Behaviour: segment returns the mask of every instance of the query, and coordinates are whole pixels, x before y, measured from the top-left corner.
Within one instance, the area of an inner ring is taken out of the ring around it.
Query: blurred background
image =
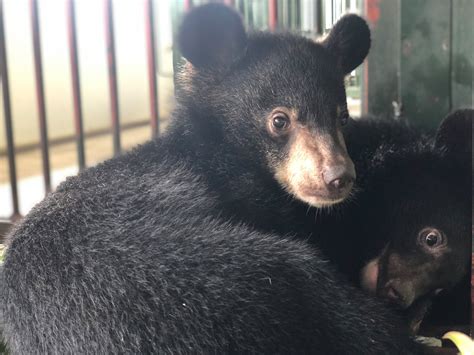
[[[0,236],[3,221],[14,220],[27,212],[66,177],[141,143],[165,131],[174,103],[174,75],[182,60],[173,39],[181,18],[188,9],[208,1],[171,0],[0,0],[0,74],[1,78],[0,125]],[[368,60],[347,78],[348,104],[352,117],[369,114],[390,119],[405,118],[427,128],[435,127],[450,109],[473,106],[474,26],[474,0],[228,0],[223,2],[240,12],[248,28],[254,30],[291,31],[316,39],[327,33],[335,22],[345,13],[358,13],[367,19],[373,32],[373,44]]]

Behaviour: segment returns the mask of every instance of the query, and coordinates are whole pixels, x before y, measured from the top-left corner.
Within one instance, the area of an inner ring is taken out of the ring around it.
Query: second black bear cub
[[[5,338],[14,354],[98,354],[149,353],[172,354],[207,353],[342,353],[349,354],[410,353],[419,350],[387,309],[341,281],[331,267],[306,243],[282,235],[299,227],[290,223],[310,206],[331,205],[347,197],[355,177],[353,165],[347,154],[340,128],[347,118],[344,76],[362,62],[370,45],[368,26],[358,16],[348,16],[339,21],[322,45],[293,35],[256,34],[248,37],[237,13],[214,3],[194,10],[184,20],[179,39],[182,51],[188,61],[181,76],[174,122],[165,136],[71,178],[35,208],[12,232],[1,276],[0,307]],[[295,214],[295,205],[303,211]]]
[[[430,303],[438,293],[452,289],[469,271],[471,244],[471,147],[472,110],[458,110],[442,121],[434,139],[400,122],[378,121],[367,119],[353,121],[344,129],[348,150],[354,160],[358,174],[357,191],[351,201],[340,206],[331,215],[326,217],[327,231],[320,243],[324,250],[355,283],[400,307],[408,317],[412,327],[416,331]],[[457,314],[457,325],[464,323],[469,315],[469,292],[461,292],[456,302],[450,305],[450,314]],[[450,318],[444,317],[444,325],[448,325]]]

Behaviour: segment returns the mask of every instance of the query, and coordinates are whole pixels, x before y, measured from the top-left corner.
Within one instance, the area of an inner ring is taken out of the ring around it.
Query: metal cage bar
[[[79,170],[81,171],[86,167],[85,155],[85,151],[83,123],[82,103],[81,94],[80,77],[78,55],[77,42],[76,19],[75,0],[68,0],[67,5],[68,32],[69,48],[71,73],[74,110],[74,123],[77,148]]]
[[[47,193],[51,192],[50,162],[49,157],[48,136],[47,121],[44,86],[43,75],[43,70],[41,48],[41,39],[38,6],[37,0],[30,0],[30,11],[32,27],[32,32],[34,56],[34,62],[36,82],[36,92],[38,108],[38,114],[40,133],[40,142],[42,158],[43,175],[44,179],[45,191]]]
[[[105,23],[106,37],[107,51],[108,65],[109,85],[111,109],[111,120],[113,139],[114,154],[116,155],[120,153],[121,149],[120,124],[120,117],[118,97],[117,71],[116,66],[115,40],[113,10],[112,0],[104,0],[105,10]]]
[[[13,212],[11,219],[14,220],[20,216],[19,205],[19,201],[15,152],[12,118],[10,92],[6,46],[3,6],[3,0],[0,0],[0,73],[2,86],[4,115],[7,146],[9,173],[9,177],[11,192]]]
[[[184,2],[183,7],[185,11],[188,11],[193,8],[193,0],[184,0]]]
[[[150,120],[152,131],[152,136],[155,137],[159,134],[160,129],[159,124],[159,104],[158,99],[159,97],[157,77],[157,67],[158,67],[156,51],[156,44],[154,10],[154,0],[145,0],[145,10],[146,28],[147,50],[149,84],[150,108]]]
[[[268,22],[269,20],[268,26],[270,31],[275,31],[277,27],[278,23],[277,0],[268,0]]]

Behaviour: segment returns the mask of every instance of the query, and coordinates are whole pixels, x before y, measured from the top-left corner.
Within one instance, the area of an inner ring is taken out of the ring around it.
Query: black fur
[[[403,312],[410,318],[424,316],[416,308],[423,309],[422,303],[431,302],[435,289],[450,290],[460,281],[470,268],[471,202],[470,188],[471,180],[471,167],[470,163],[472,147],[471,130],[473,109],[455,112],[442,121],[434,140],[404,122],[366,119],[351,122],[344,130],[348,150],[355,164],[358,175],[358,179],[352,199],[336,207],[318,222],[319,244],[327,256],[356,284],[360,284],[360,271],[367,262],[380,254],[385,247],[385,254],[396,253],[404,258],[405,276],[409,282],[413,282],[412,289],[420,288],[416,296],[421,299]],[[426,226],[442,229],[448,240],[449,252],[438,259],[421,250],[416,244],[418,232]],[[457,318],[457,323],[465,323],[469,314],[468,310],[469,294],[465,292],[458,295],[458,305],[450,305],[450,312],[454,317],[444,317],[444,325]],[[386,259],[382,259],[379,279],[387,281]],[[386,297],[382,285],[378,285],[378,295]],[[463,313],[453,311],[459,307]],[[460,286],[457,291],[466,287]]]
[[[244,53],[247,41],[247,37],[241,20],[238,14],[227,9],[217,4],[211,4],[205,7],[196,7],[183,25],[178,38],[178,43],[182,51],[183,56],[188,59],[191,63],[197,67],[205,67],[212,68],[216,66],[223,66],[228,67],[240,56]]]
[[[343,353],[348,354],[415,353],[420,351],[394,316],[379,303],[344,283],[319,253],[306,242],[314,220],[306,221],[304,213],[308,207],[292,199],[275,181],[271,167],[274,161],[285,158],[285,144],[269,140],[263,118],[274,106],[298,107],[302,124],[333,135],[337,133],[336,104],[345,104],[343,75],[326,47],[302,38],[286,35],[257,34],[248,38],[245,53],[228,67],[212,68],[204,65],[206,58],[182,42],[183,52],[195,65],[187,67],[181,80],[175,121],[166,135],[69,179],[30,212],[11,234],[3,271],[0,303],[5,338],[14,354],[46,353],[51,354],[161,353],[170,354],[205,353]],[[199,18],[189,17],[182,29],[199,27]],[[225,35],[234,43],[219,42],[235,49],[241,35]],[[234,50],[215,49],[225,57]],[[192,14],[208,19],[207,14],[197,10]],[[211,5],[210,11],[222,11]]]
[[[326,47],[331,51],[336,54],[342,69],[345,74],[347,74],[360,65],[367,55],[370,48],[370,30],[365,21],[353,14],[348,14],[341,18],[334,27],[325,42]]]

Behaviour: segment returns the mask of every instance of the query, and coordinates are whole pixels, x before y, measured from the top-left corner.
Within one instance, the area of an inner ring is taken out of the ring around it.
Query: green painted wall
[[[376,115],[396,117],[394,106],[401,107],[403,116],[423,126],[431,128],[436,127],[440,120],[450,111],[457,108],[473,106],[473,80],[472,71],[474,63],[474,1],[470,0],[366,0],[369,8],[367,13],[373,32],[373,45],[367,65],[368,77],[366,95],[366,111]]]

